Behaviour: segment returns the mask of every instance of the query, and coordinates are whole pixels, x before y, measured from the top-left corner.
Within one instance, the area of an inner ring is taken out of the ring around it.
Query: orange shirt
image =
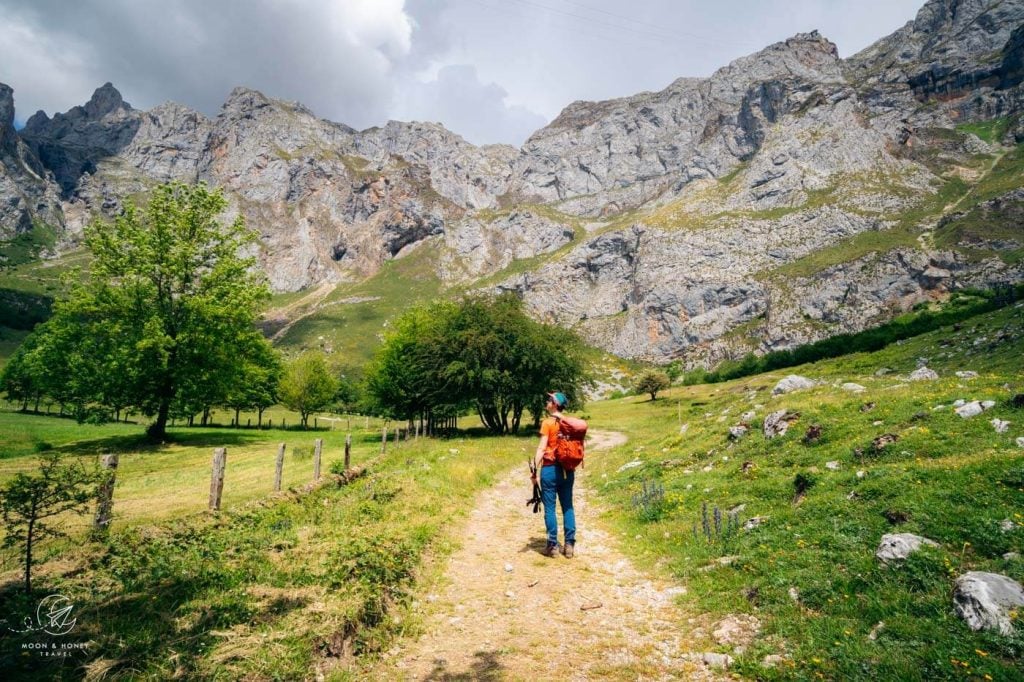
[[[547,443],[543,457],[545,464],[550,463],[554,463],[555,459],[554,451],[559,432],[559,424],[557,420],[552,417],[543,419],[540,430],[540,435],[548,437]]]

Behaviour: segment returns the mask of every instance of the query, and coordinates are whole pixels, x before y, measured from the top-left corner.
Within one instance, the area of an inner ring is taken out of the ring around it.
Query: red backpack
[[[585,420],[569,416],[555,417],[559,424],[559,431],[554,450],[555,460],[565,471],[572,471],[582,464],[584,457],[584,441],[588,426]]]

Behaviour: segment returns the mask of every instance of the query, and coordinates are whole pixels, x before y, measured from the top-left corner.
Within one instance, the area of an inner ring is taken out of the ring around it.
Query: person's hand
[[[531,473],[530,477],[531,481],[535,484],[537,484],[538,480],[537,476],[535,473]]]

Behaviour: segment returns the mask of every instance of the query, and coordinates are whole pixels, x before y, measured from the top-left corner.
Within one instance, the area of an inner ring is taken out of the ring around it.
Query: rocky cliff
[[[911,23],[847,60],[819,33],[800,34],[727,65],[706,79],[680,78],[662,91],[602,102],[575,102],[518,149],[500,145],[475,147],[437,124],[393,122],[363,131],[318,118],[305,107],[242,88],[233,91],[214,120],[171,102],[144,113],[131,107],[109,83],[85,105],[49,118],[40,111],[15,133],[11,89],[0,89],[1,234],[7,237],[47,223],[70,245],[92,216],[116,213],[125,197],[144,198],[147,187],[171,179],[208,182],[226,188],[233,205],[262,235],[261,261],[277,291],[292,291],[322,283],[359,280],[424,243],[437,244],[436,275],[446,287],[517,290],[536,316],[579,329],[590,341],[623,356],[660,360],[681,357],[693,364],[785,347],[880,322],[905,308],[958,287],[1021,279],[1024,236],[1020,227],[1024,129],[1024,0],[930,0]]]

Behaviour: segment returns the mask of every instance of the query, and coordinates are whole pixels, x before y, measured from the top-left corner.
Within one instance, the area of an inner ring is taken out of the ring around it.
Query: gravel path
[[[578,531],[575,559],[543,557],[545,541],[542,512],[535,515],[525,503],[530,488],[525,465],[503,476],[498,484],[482,492],[462,531],[461,546],[450,558],[443,580],[418,602],[424,634],[414,641],[399,642],[372,675],[380,679],[430,680],[470,680],[713,679],[713,674],[700,662],[686,658],[691,649],[687,634],[695,629],[695,621],[674,604],[685,589],[644,575],[618,550],[618,540],[603,528],[585,469],[578,472],[574,492]],[[623,434],[596,433],[589,445],[590,451],[625,443]]]

